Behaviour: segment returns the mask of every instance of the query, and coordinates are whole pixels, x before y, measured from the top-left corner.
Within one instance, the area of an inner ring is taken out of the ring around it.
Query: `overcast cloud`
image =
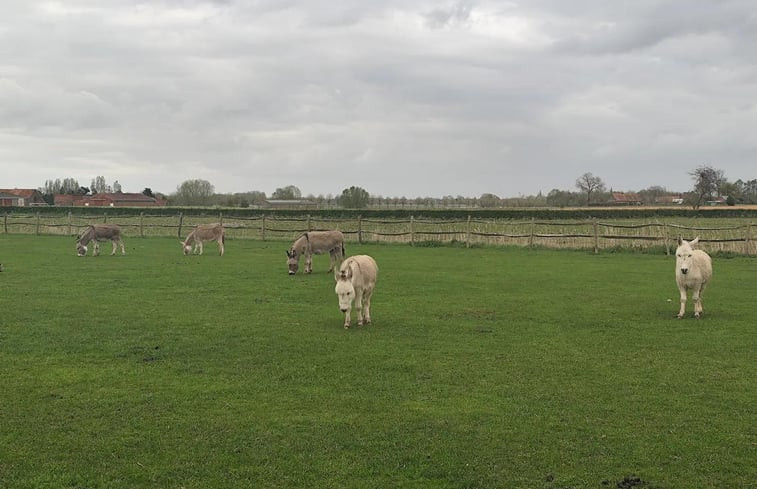
[[[543,0],[433,2],[422,0],[251,0],[247,1],[5,0],[0,3],[0,187],[38,188],[48,179],[74,177],[85,187],[98,174],[120,182],[124,190],[172,193],[184,179],[210,180],[218,192],[265,191],[296,184],[304,194],[336,194],[355,184],[375,195],[416,197],[492,193],[505,197],[573,189],[577,176],[590,171],[616,190],[639,190],[656,184],[683,191],[693,186],[688,172],[704,163],[723,170],[729,180],[757,178],[757,11],[752,0],[669,1]]]

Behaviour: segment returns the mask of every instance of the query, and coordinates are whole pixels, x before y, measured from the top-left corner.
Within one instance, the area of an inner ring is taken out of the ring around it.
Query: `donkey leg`
[[[701,299],[702,286],[694,288],[692,295],[692,298],[694,302],[694,317],[698,318],[702,316],[703,311]]]
[[[116,240],[112,240],[112,249],[111,256],[112,256],[116,254],[117,246]]]
[[[100,251],[99,248],[99,243],[96,239],[94,242],[93,256],[99,256]]]
[[[219,247],[219,252],[220,256],[223,256],[224,254],[224,244],[222,239],[218,241]]]
[[[369,290],[364,293],[363,301],[364,319],[365,324],[371,324],[370,309],[371,304],[372,290]]]
[[[308,253],[305,256],[306,260],[306,264],[305,271],[306,274],[312,273],[312,254]]]
[[[356,289],[355,292],[355,299],[354,297],[356,311],[357,311],[358,322],[358,326],[362,326],[364,324],[363,307],[363,291]]]
[[[330,267],[327,271],[327,273],[332,272],[334,269],[334,267],[336,260],[334,249],[329,252],[330,258]]]
[[[685,308],[687,300],[687,295],[686,288],[684,287],[679,286],[680,296],[680,308],[679,312],[677,316],[680,319],[684,317],[685,315]]]

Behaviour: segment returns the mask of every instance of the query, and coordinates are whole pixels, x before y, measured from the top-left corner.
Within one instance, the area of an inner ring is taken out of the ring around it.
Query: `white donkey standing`
[[[348,258],[341,264],[339,272],[336,276],[336,282],[335,291],[338,296],[339,308],[345,315],[344,328],[350,328],[350,314],[353,301],[357,310],[358,320],[358,326],[371,323],[370,311],[371,299],[377,278],[378,268],[374,259],[367,255],[358,255]]]
[[[712,265],[710,256],[704,251],[691,248],[699,242],[699,236],[688,243],[679,236],[676,252],[676,280],[680,293],[680,310],[677,317],[682,319],[685,314],[685,308],[687,300],[687,290],[692,288],[692,299],[694,303],[694,317],[699,318],[703,312],[701,297],[706,285],[712,277]]]
[[[203,241],[215,241],[218,243],[220,256],[224,256],[225,246],[225,232],[222,223],[214,223],[212,224],[202,224],[197,226],[187,237],[181,244],[184,255],[199,252],[199,256],[203,254]]]

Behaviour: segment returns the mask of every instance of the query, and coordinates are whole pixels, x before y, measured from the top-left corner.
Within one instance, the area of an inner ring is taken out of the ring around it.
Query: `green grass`
[[[714,259],[714,281],[704,295],[705,318],[674,320],[679,305],[672,258],[660,255],[614,254],[510,248],[413,248],[408,246],[348,244],[348,254],[370,253],[381,268],[372,309],[373,326],[344,330],[325,256],[314,257],[314,275],[286,276],[286,243],[229,239],[225,258],[209,243],[203,257],[182,257],[176,238],[127,238],[127,255],[91,257],[77,258],[72,238],[0,235],[0,386],[0,487],[7,488],[528,488],[547,489],[612,487],[631,474],[643,479],[646,488],[757,488],[756,333],[757,260],[743,257]]]

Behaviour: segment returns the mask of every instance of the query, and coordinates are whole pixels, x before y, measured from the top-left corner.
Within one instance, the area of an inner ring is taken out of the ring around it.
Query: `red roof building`
[[[2,204],[5,205],[30,206],[39,205],[47,205],[41,192],[35,189],[0,189],[0,194],[8,195],[17,197],[16,204]]]

